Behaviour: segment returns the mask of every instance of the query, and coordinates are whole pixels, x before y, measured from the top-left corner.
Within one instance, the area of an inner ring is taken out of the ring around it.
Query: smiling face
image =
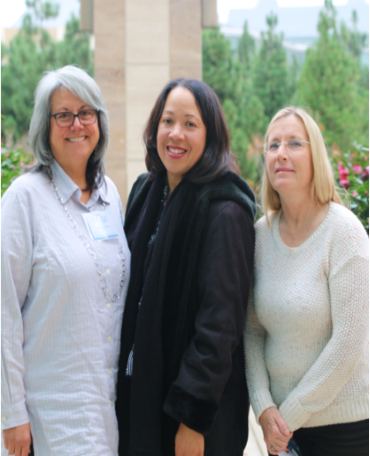
[[[98,119],[95,123],[85,126],[81,124],[78,117],[75,118],[72,126],[68,127],[59,127],[56,123],[55,118],[50,117],[50,144],[52,153],[55,159],[68,175],[73,170],[79,169],[85,171],[88,160],[95,148],[99,140],[100,134],[99,132]],[[83,109],[92,108],[75,96],[66,88],[60,86],[53,94],[51,100],[51,114],[68,111],[77,114]]]
[[[287,150],[286,145],[281,145],[276,153],[267,152],[265,156],[265,165],[270,182],[275,191],[279,193],[280,197],[288,197],[299,193],[310,195],[311,188],[313,177],[313,166],[310,145],[304,142],[302,148],[297,151],[293,151]],[[309,141],[308,135],[304,124],[300,118],[294,115],[280,118],[271,126],[268,138],[268,143],[275,142],[283,142],[295,139]]]
[[[202,117],[192,92],[185,88],[181,87],[176,87],[168,95],[158,127],[157,136],[157,148],[159,156],[167,171],[169,185],[171,191],[181,180],[183,175],[188,171],[196,164],[203,154],[206,143],[206,128],[203,122]]]

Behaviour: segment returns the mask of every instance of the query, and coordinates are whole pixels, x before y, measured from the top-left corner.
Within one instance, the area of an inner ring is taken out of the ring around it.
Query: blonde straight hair
[[[342,205],[343,203],[335,188],[335,184],[331,166],[328,157],[324,141],[319,127],[312,117],[303,109],[298,107],[290,106],[279,110],[272,119],[268,127],[265,137],[265,143],[267,143],[272,125],[279,119],[293,115],[301,119],[305,126],[308,135],[311,148],[313,167],[313,178],[311,190],[311,197],[322,204],[332,201]],[[262,203],[264,212],[268,225],[270,226],[269,216],[275,213],[281,209],[281,204],[279,194],[275,191],[271,185],[265,165],[262,181]]]

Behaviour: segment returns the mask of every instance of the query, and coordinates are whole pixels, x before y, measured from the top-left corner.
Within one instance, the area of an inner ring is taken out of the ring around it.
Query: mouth
[[[67,141],[74,142],[80,142],[86,139],[88,137],[86,136],[81,136],[83,137],[71,138],[67,138]]]
[[[186,149],[176,146],[175,146],[169,145],[171,146],[167,146],[166,148],[168,155],[172,158],[181,158],[187,151]]]
[[[277,168],[275,172],[277,173],[288,172],[286,173],[293,172],[294,172],[294,170],[287,168]]]

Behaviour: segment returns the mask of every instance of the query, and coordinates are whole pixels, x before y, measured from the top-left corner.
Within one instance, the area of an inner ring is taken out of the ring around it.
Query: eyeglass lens
[[[96,120],[97,114],[94,109],[90,109],[81,111],[76,115],[70,112],[62,112],[55,115],[55,118],[58,126],[72,126],[75,117],[78,117],[81,124],[84,125],[88,125],[94,123]]]
[[[276,152],[280,147],[283,143],[287,148],[288,150],[292,151],[296,151],[302,148],[303,146],[303,141],[296,139],[291,139],[291,140],[284,142],[273,142],[269,144],[267,144],[267,151]]]

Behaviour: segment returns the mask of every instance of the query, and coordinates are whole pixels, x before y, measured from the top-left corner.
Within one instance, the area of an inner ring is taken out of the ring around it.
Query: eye
[[[68,112],[61,112],[63,113],[59,113],[57,116],[58,119],[62,120],[66,119],[70,117],[70,113]]]
[[[279,148],[280,144],[279,142],[273,142],[269,145],[268,149],[269,147],[269,150],[275,150]]]
[[[190,127],[195,127],[195,124],[193,122],[189,121],[188,121],[186,125]]]
[[[163,123],[170,125],[172,122],[172,120],[168,118],[164,118],[163,121]]]
[[[300,148],[302,145],[300,140],[294,139],[292,139],[288,141],[288,146],[294,149]]]

